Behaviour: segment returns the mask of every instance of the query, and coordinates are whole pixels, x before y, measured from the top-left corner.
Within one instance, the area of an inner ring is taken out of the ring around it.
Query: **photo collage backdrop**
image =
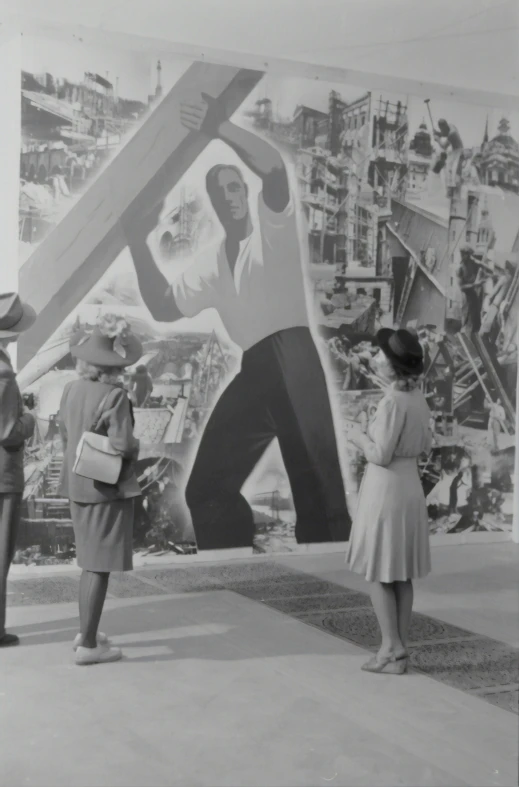
[[[38,428],[26,452],[24,516],[17,559],[54,563],[75,557],[68,501],[59,498],[58,483],[62,457],[57,414],[63,387],[76,376],[68,342],[75,331],[91,331],[102,314],[123,316],[144,345],[144,356],[120,378],[133,402],[140,448],[137,471],[143,492],[134,530],[135,552],[191,554],[198,550],[246,547],[255,552],[290,552],[307,543],[346,542],[365,461],[346,439],[353,423],[368,431],[386,385],[373,366],[379,327],[407,327],[417,331],[426,356],[424,388],[431,410],[434,450],[419,463],[433,534],[511,529],[515,448],[519,232],[519,118],[514,113],[322,82],[276,76],[205,63],[139,58],[32,38],[24,40],[19,221],[20,292],[41,315],[37,324],[19,343],[19,380],[26,404],[36,412]],[[144,252],[168,282],[157,296],[146,275],[137,278],[135,257]]]

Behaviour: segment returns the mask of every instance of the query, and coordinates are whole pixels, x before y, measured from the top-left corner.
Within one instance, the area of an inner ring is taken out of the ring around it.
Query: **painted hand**
[[[221,102],[205,93],[202,92],[200,99],[187,102],[181,102],[180,109],[180,116],[182,124],[188,129],[192,131],[199,131],[212,138],[218,137],[220,127],[227,119]]]

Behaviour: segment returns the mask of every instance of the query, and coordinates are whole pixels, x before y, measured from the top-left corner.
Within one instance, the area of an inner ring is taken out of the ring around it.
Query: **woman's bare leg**
[[[407,649],[408,639],[411,622],[414,594],[413,585],[411,580],[405,581],[398,581],[394,583],[395,589],[395,593],[397,604],[397,613],[399,636],[404,649]]]
[[[109,579],[109,573],[92,572],[83,570],[80,580],[79,595],[79,603],[80,629],[82,637],[81,645],[87,648],[97,648],[97,633],[99,624],[105,601]]]
[[[380,628],[382,636],[382,643],[379,652],[379,657],[385,657],[391,655],[400,656],[405,650],[400,637],[398,623],[398,618],[397,601],[394,584],[388,583],[375,582],[371,584],[371,598],[373,606]]]

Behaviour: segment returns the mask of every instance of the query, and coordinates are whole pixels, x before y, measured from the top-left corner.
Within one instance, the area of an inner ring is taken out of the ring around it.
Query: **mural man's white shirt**
[[[252,217],[253,230],[251,234],[241,242],[233,276],[227,258],[224,239],[202,251],[195,260],[171,285],[174,300],[184,317],[193,317],[209,307],[217,310],[230,337],[244,352],[269,335],[285,329],[309,325],[300,242],[296,212],[292,197],[283,212],[276,213],[269,209],[260,194],[258,199],[257,214]]]

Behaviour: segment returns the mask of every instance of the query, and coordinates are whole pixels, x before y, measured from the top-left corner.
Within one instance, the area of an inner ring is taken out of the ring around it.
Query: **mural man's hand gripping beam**
[[[245,130],[229,122],[222,109],[221,102],[202,92],[200,101],[181,104],[181,121],[186,128],[200,132],[212,139],[220,139],[228,144],[234,150],[253,173],[262,179],[264,201],[274,211],[282,211],[288,203],[290,195],[288,181],[283,161],[277,150],[256,136]],[[250,136],[254,138],[252,145]]]
[[[295,198],[290,192],[288,176],[280,152],[259,137],[225,119],[218,102],[198,94],[181,104],[181,123],[208,139],[220,139],[235,151],[246,167],[263,181],[256,209],[251,211],[248,185],[239,167],[223,164],[214,165],[206,175],[206,190],[223,230],[223,238],[202,253],[170,286],[154,262],[145,240],[157,216],[156,211],[127,225],[128,239],[144,300],[155,319],[166,322],[193,316],[210,307],[217,309],[231,339],[243,350],[241,369],[222,394],[206,424],[185,493],[199,549],[216,549],[252,546],[255,528],[252,510],[240,490],[271,442],[277,437],[290,482],[296,514],[296,540],[301,543],[348,540],[351,522],[347,509],[326,380],[309,327]]]

